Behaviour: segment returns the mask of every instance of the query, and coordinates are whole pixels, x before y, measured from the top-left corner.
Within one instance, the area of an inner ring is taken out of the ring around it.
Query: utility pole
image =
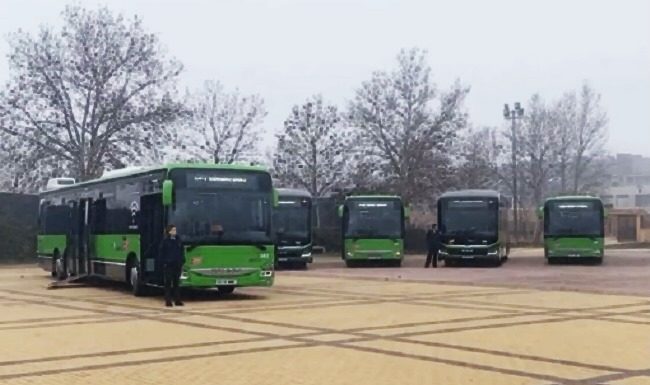
[[[517,155],[517,144],[516,119],[522,119],[524,115],[524,110],[519,102],[515,102],[513,111],[512,111],[507,103],[504,106],[503,114],[505,119],[510,119],[512,123],[511,126],[511,141],[512,163],[513,185],[512,183],[513,191],[513,203],[514,233],[514,240],[517,241],[519,234],[519,215],[518,211],[519,207],[518,180]]]

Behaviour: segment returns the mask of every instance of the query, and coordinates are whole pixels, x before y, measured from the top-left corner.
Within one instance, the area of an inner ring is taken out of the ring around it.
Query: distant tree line
[[[486,127],[471,123],[464,102],[471,88],[459,80],[444,88],[434,83],[426,51],[415,48],[399,51],[394,68],[374,72],[361,82],[345,106],[335,106],[319,93],[295,104],[276,133],[277,145],[272,155],[265,157],[260,149],[266,111],[261,95],[247,95],[226,88],[217,80],[207,80],[202,88],[179,93],[176,85],[184,67],[178,60],[168,56],[157,36],[147,31],[139,17],[128,18],[104,8],[88,9],[75,5],[66,7],[62,13],[64,23],[60,31],[44,26],[36,35],[20,31],[10,35],[10,79],[0,90],[0,191],[37,192],[52,175],[68,175],[84,181],[99,176],[106,170],[133,164],[169,161],[248,162],[268,163],[281,185],[307,189],[313,196],[322,197],[337,191],[398,193],[411,203],[426,209],[443,190],[466,188],[492,188],[512,195],[515,172],[520,182],[518,198],[522,207],[536,206],[548,194],[596,192],[603,183],[608,120],[599,95],[589,84],[549,102],[536,93],[525,104],[525,113],[512,135],[508,121],[501,127]]]

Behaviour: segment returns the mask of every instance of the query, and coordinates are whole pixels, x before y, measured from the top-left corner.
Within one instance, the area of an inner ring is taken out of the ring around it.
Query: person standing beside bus
[[[167,307],[172,307],[172,302],[177,306],[182,306],[184,305],[180,298],[179,283],[184,261],[184,252],[182,244],[177,234],[176,226],[169,224],[166,229],[166,236],[161,243],[160,247],[159,256],[163,264],[165,295],[165,302]]]
[[[438,261],[438,254],[440,237],[438,229],[436,224],[432,224],[431,228],[427,231],[426,236],[427,255],[425,264],[425,268],[432,266],[437,269]]]

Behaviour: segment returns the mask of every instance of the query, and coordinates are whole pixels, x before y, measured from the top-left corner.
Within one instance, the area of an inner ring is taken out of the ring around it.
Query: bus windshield
[[[462,239],[475,238],[482,240],[490,239],[494,239],[498,237],[498,212],[499,208],[497,199],[480,198],[464,199],[444,199],[441,203],[441,222],[439,226],[440,230],[443,235]]]
[[[187,242],[225,244],[252,244],[271,243],[271,187],[269,174],[235,172],[216,170],[175,170],[173,177],[175,184],[175,199],[174,206],[170,213],[170,223],[175,224],[182,239]]]
[[[402,222],[402,209],[400,201],[380,200],[376,201],[353,201],[347,203],[348,213],[345,228],[345,236],[352,238],[402,238],[403,225]]]
[[[603,214],[602,205],[596,201],[585,201],[581,202],[573,201],[556,201],[547,203],[547,212],[545,216],[545,235],[550,236],[588,236],[603,237]]]
[[[309,244],[311,237],[311,214],[310,216],[311,206],[308,198],[301,198],[289,199],[281,198],[278,206],[274,211],[274,216],[273,221],[274,227],[277,231],[278,241],[280,245],[295,244]]]

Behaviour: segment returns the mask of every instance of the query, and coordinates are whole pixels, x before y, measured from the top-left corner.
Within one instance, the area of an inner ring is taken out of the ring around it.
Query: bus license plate
[[[220,280],[216,280],[216,285],[235,285],[237,284],[237,280],[219,279]]]

